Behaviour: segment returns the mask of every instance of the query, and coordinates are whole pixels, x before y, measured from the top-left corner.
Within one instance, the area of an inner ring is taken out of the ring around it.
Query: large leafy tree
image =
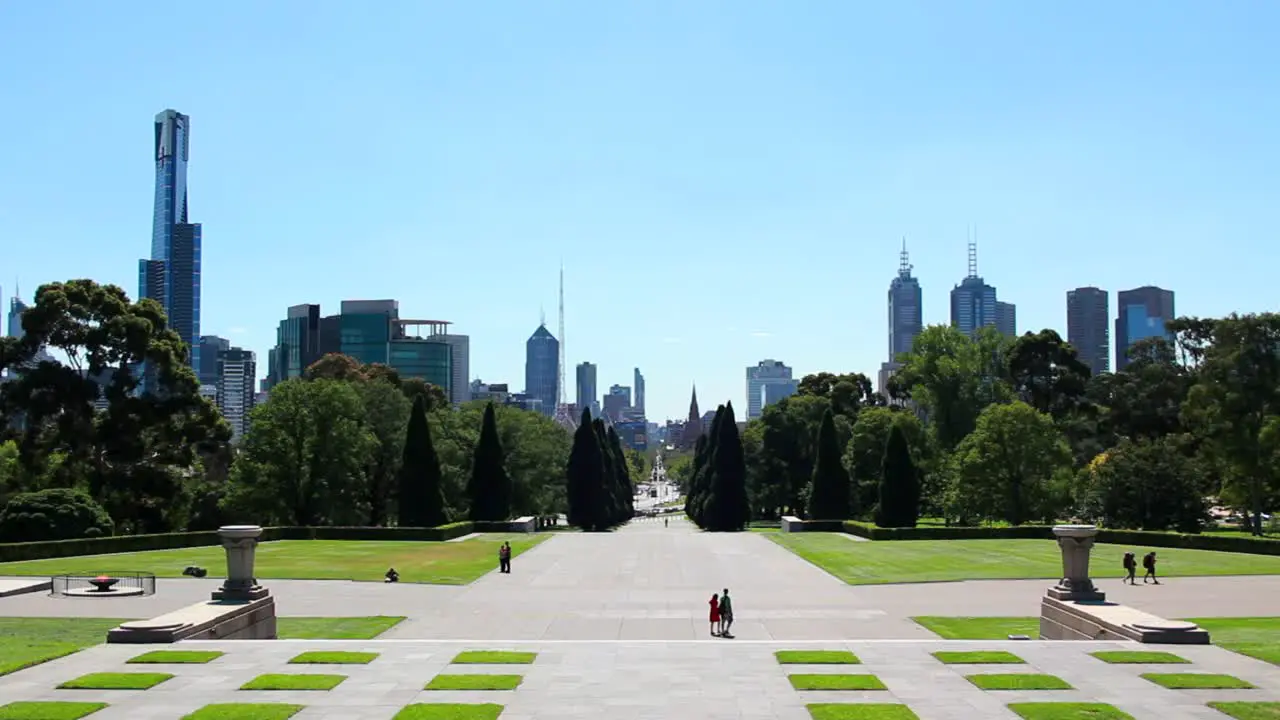
[[[486,406],[472,464],[471,477],[467,490],[470,501],[470,519],[474,521],[501,521],[509,519],[511,515],[512,483],[505,465],[505,457],[498,432],[494,407],[491,403]]]
[[[183,527],[189,507],[187,478],[198,465],[202,453],[213,452],[230,442],[230,428],[208,400],[200,396],[198,382],[188,364],[186,347],[176,332],[168,328],[161,306],[150,298],[132,302],[119,287],[83,279],[40,286],[33,305],[22,315],[24,337],[0,340],[0,368],[15,377],[0,390],[0,415],[20,418],[19,459],[22,478],[46,478],[52,486],[84,488],[111,515],[118,529],[128,532],[165,532]],[[46,347],[62,360],[41,359]],[[104,411],[94,406],[105,401]]]
[[[900,408],[877,407],[864,409],[853,426],[851,437],[844,452],[843,463],[850,472],[854,496],[853,507],[864,515],[872,512],[878,502],[886,447],[892,428],[896,425],[901,428],[916,462],[923,467],[931,460],[928,444],[928,438],[923,425],[917,416]]]
[[[1201,467],[1178,446],[1179,438],[1169,436],[1155,439],[1141,438],[1136,440],[1124,439],[1115,447],[1096,457],[1084,472],[1081,507],[1085,514],[1111,527],[1159,531],[1172,529],[1182,532],[1199,532],[1207,518],[1207,509],[1202,488]]]
[[[875,520],[878,527],[915,527],[919,516],[921,493],[920,477],[902,424],[890,424],[888,437],[883,452],[879,486],[879,494]]]
[[[434,447],[427,418],[425,397],[419,396],[414,400],[403,448],[403,459],[399,469],[398,516],[400,527],[437,527],[448,522],[439,460]]]
[[[709,465],[711,469],[707,494],[702,512],[702,526],[711,531],[739,531],[745,528],[750,518],[750,509],[746,487],[746,470],[744,454],[732,404],[726,403],[713,426],[716,433]]]
[[[844,520],[853,516],[851,505],[852,492],[848,473],[841,462],[841,450],[837,443],[832,410],[828,409],[820,425],[817,440],[817,455],[808,498],[808,518],[818,520]]]
[[[750,459],[753,469],[749,476],[753,506],[758,508],[764,517],[775,518],[786,512],[802,514],[806,504],[804,499],[814,472],[818,429],[826,412],[831,408],[838,447],[843,448],[848,443],[852,425],[848,416],[835,413],[830,400],[819,394],[806,394],[789,397],[765,408],[760,419],[752,422],[747,431],[748,438],[758,433],[759,443],[750,442],[752,453]],[[744,439],[744,453],[748,443]]]
[[[1103,435],[1102,441],[1105,447],[1113,446],[1121,438],[1137,439],[1142,438],[1153,439],[1182,432],[1184,428],[1180,413],[1195,378],[1191,372],[1179,359],[1173,345],[1163,338],[1152,338],[1137,342],[1129,351],[1130,362],[1124,370],[1114,373],[1104,373],[1092,378],[1087,386],[1087,397],[1101,409],[1099,432]]]
[[[797,387],[797,395],[822,398],[827,400],[833,413],[844,416],[852,421],[863,407],[876,407],[885,405],[885,398],[875,391],[872,380],[862,373],[834,374],[826,372],[821,372],[803,377]]]
[[[1007,351],[1008,376],[1014,392],[1032,407],[1057,419],[1074,410],[1083,399],[1091,374],[1089,368],[1078,359],[1076,351],[1053,330],[1046,329],[1034,334],[1028,332],[1015,340]]]

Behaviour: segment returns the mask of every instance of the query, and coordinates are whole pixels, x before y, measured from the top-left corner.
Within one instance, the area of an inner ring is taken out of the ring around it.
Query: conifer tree
[[[685,515],[696,523],[696,512],[697,502],[701,492],[700,478],[706,462],[707,447],[707,435],[699,435],[696,441],[685,498]]]
[[[505,459],[497,429],[495,412],[493,403],[488,403],[484,413],[481,430],[475,451],[471,475],[467,490],[471,505],[469,518],[474,521],[503,521],[510,519],[510,509],[513,487],[505,466]]]
[[[711,461],[712,472],[710,479],[708,496],[703,509],[703,528],[712,531],[739,531],[745,528],[750,518],[750,506],[746,486],[746,470],[745,455],[732,406],[730,402],[722,408],[713,426],[717,429]]]
[[[430,432],[424,397],[420,395],[414,401],[406,433],[402,463],[399,473],[399,493],[398,518],[400,527],[437,527],[448,522],[439,461]]]
[[[706,441],[704,448],[704,460],[695,479],[697,483],[697,496],[694,502],[692,519],[701,528],[706,528],[705,509],[711,494],[711,489],[715,472],[714,459],[718,437],[718,432],[725,407],[722,405],[717,408],[709,430],[705,435]]]
[[[615,494],[619,501],[620,510],[618,522],[623,523],[627,522],[634,518],[634,488],[631,481],[629,465],[619,437],[614,427],[608,427],[608,434],[609,447],[612,453],[615,470]]]
[[[919,472],[913,460],[908,442],[899,424],[894,422],[886,442],[879,492],[879,503],[875,518],[877,526],[889,528],[900,527],[915,527],[918,519],[920,500]]]
[[[832,409],[828,408],[823,415],[816,439],[816,457],[809,489],[807,520],[844,520],[852,517],[851,508],[852,491],[849,475],[842,463],[842,453],[837,440]]]
[[[618,524],[621,512],[620,500],[617,496],[616,477],[616,462],[608,442],[606,427],[602,419],[595,419],[593,423],[593,430],[596,436],[597,443],[600,448],[603,463],[602,486],[602,495],[606,499],[603,528],[613,527]]]
[[[584,409],[581,421],[574,434],[573,443],[566,471],[566,488],[568,507],[567,517],[569,524],[587,531],[595,531],[607,526],[606,514],[604,466],[603,459],[593,425],[589,409]]]

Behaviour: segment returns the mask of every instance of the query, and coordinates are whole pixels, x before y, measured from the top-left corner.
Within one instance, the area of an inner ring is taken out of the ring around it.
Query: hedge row
[[[1266,555],[1280,555],[1280,540],[1239,536],[1234,536],[1109,529],[1102,528],[1098,531],[1097,542],[1142,547],[1179,548]],[[912,528],[881,528],[870,523],[858,521],[844,521],[843,532],[873,540],[1019,539],[1053,539],[1052,526],[1030,525],[1007,527],[952,527],[924,526]]]
[[[9,562],[77,556],[122,553],[220,545],[220,539],[215,531],[120,536],[52,541],[0,544],[0,562]],[[476,523],[465,521],[432,528],[366,527],[266,527],[260,540],[266,541],[314,539],[318,540],[433,541],[444,541],[476,532],[500,532],[508,530],[509,524],[504,522],[488,522]]]

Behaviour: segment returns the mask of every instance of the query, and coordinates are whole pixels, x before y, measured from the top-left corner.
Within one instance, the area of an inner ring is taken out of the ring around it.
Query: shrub
[[[92,538],[110,536],[114,529],[113,521],[102,507],[85,494],[72,489],[56,488],[16,495],[0,511],[0,541],[11,542],[47,541],[80,538]]]

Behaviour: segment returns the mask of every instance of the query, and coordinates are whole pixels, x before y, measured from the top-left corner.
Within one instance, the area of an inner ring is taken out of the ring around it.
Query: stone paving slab
[[[1004,706],[1013,701],[1110,702],[1141,720],[1190,720],[1222,716],[1204,706],[1214,700],[1280,700],[1280,668],[1211,646],[1169,647],[1194,664],[1174,666],[1109,665],[1087,655],[1098,650],[1138,648],[1122,642],[973,641],[756,642],[737,640],[661,641],[471,641],[187,641],[179,648],[224,650],[226,656],[205,665],[129,666],[124,661],[150,647],[104,645],[0,678],[0,699],[13,700],[80,700],[112,703],[94,720],[173,720],[207,704],[221,702],[289,702],[308,706],[297,718],[319,720],[391,718],[403,705],[422,702],[496,702],[506,705],[502,720],[528,720],[607,717],[613,720],[732,718],[739,720],[804,720],[807,702],[898,702],[907,704],[924,720],[995,719],[1016,717]],[[113,671],[169,671],[177,677],[148,691],[57,690],[55,685],[87,673]],[[1173,691],[1141,679],[1140,673],[1156,671],[1229,673],[1258,685],[1258,690]],[[349,678],[332,691],[243,692],[237,688],[261,673],[314,672],[342,674]],[[980,691],[964,677],[970,673],[1038,672],[1061,677],[1076,689],[1068,691]],[[423,685],[441,672],[523,674],[523,684],[515,691],[424,692]],[[786,677],[792,673],[873,673],[889,688],[878,692],[794,691]],[[862,659],[861,665],[778,665],[772,654],[778,649],[849,649]],[[538,659],[531,665],[449,665],[456,652],[471,649],[537,650]],[[944,665],[930,655],[939,650],[1009,650],[1027,661],[1027,665]],[[319,649],[379,652],[381,656],[368,665],[290,666],[287,661],[300,652]]]

